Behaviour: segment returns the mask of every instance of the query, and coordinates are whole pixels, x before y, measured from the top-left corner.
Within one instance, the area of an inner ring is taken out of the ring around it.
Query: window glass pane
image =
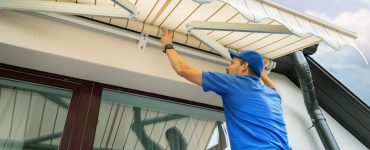
[[[61,136],[64,126],[72,94],[72,91],[43,85],[20,81],[4,78],[0,78],[0,149],[57,149],[59,145]]]
[[[201,150],[204,149],[225,149],[226,145],[224,128],[220,128],[224,120],[222,112],[204,109],[186,105],[173,103],[149,97],[109,90],[103,90],[102,100],[100,107],[94,143],[94,149],[137,149],[144,150],[153,149],[160,150],[168,149],[172,150],[193,149]],[[215,133],[216,131],[221,133]],[[213,139],[211,143],[211,138]]]

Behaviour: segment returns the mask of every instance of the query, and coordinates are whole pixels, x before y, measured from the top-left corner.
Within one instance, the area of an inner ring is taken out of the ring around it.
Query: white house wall
[[[324,149],[324,148],[317,133],[315,128],[313,127],[309,129],[312,125],[311,121],[305,106],[303,96],[300,89],[292,82],[286,77],[282,75],[276,74],[272,74],[271,77],[273,81],[277,84],[277,90],[281,95],[283,102],[282,102],[284,113],[284,117],[287,125],[288,135],[289,141],[293,149],[302,150],[313,150]],[[322,111],[333,134],[341,150],[350,150],[354,149],[359,150],[367,150],[367,148],[350,133],[345,129],[334,119],[327,113],[322,109]]]
[[[149,46],[143,50],[137,49],[137,41],[117,37],[50,20],[44,19],[39,17],[16,12],[0,10],[0,63],[4,63],[83,79],[124,87],[195,101],[218,106],[222,105],[220,98],[216,95],[212,93],[203,93],[200,88],[179,77],[171,68],[166,55],[162,53],[160,48]],[[272,80],[276,82],[279,92],[283,99],[284,114],[287,125],[288,134],[291,146],[295,149],[324,149],[318,136],[314,128],[308,129],[312,124],[303,102],[303,97],[299,88],[292,83],[289,79],[284,76],[272,73],[270,75]],[[367,148],[337,122],[326,113],[324,112],[330,127],[341,149],[354,149],[359,150]],[[224,66],[192,57],[184,56],[193,65],[204,70],[224,72]]]
[[[149,47],[143,50],[137,49],[137,41],[130,40],[111,36],[106,34],[99,33],[73,26],[33,16],[23,14],[18,12],[0,11],[0,43],[4,43],[7,48],[1,48],[1,62],[54,73],[120,86],[176,97],[195,100],[214,105],[221,106],[221,102],[213,99],[218,99],[217,95],[211,94],[203,95],[201,88],[193,85],[178,76],[171,68],[167,57],[159,48]],[[205,61],[189,57],[185,57],[189,62],[194,65],[205,70],[224,71],[224,67],[216,64],[209,63]],[[9,48],[13,46],[22,47],[20,48]]]

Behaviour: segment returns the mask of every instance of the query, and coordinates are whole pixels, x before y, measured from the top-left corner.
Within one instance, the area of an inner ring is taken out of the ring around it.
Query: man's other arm
[[[262,71],[261,74],[261,79],[265,85],[271,88],[276,89],[276,86],[268,76],[266,72],[264,71]]]
[[[261,79],[265,85],[271,88],[276,89],[276,86],[268,76],[264,68],[263,71],[261,73]],[[272,61],[268,59],[264,59],[264,66],[266,66],[270,64],[271,62]]]

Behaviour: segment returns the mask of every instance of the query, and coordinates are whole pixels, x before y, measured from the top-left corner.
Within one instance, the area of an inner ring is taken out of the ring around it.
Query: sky
[[[329,22],[333,24],[357,33],[357,37],[356,42],[361,50],[363,51],[368,62],[370,62],[370,0],[272,0],[278,3],[301,12],[308,14]],[[316,53],[312,57],[329,72],[346,86],[369,106],[370,106],[370,64],[367,65],[358,52],[354,49],[350,47],[345,47],[338,51],[332,49],[325,43],[321,43]]]

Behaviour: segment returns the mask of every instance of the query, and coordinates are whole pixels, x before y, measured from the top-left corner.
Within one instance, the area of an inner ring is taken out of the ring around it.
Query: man
[[[288,139],[282,112],[281,103],[281,98],[277,92],[274,84],[263,70],[263,57],[256,52],[252,51],[245,51],[238,54],[232,51],[229,51],[232,58],[231,64],[226,69],[226,73],[208,72],[204,72],[191,66],[181,57],[177,54],[172,45],[172,40],[173,32],[162,28],[162,34],[161,43],[165,46],[164,51],[167,55],[173,68],[177,74],[185,78],[191,82],[203,87],[204,92],[213,91],[222,97],[228,132],[232,150],[236,150],[245,149],[249,150],[256,149],[291,149],[288,143]],[[264,84],[260,82],[261,78]]]

